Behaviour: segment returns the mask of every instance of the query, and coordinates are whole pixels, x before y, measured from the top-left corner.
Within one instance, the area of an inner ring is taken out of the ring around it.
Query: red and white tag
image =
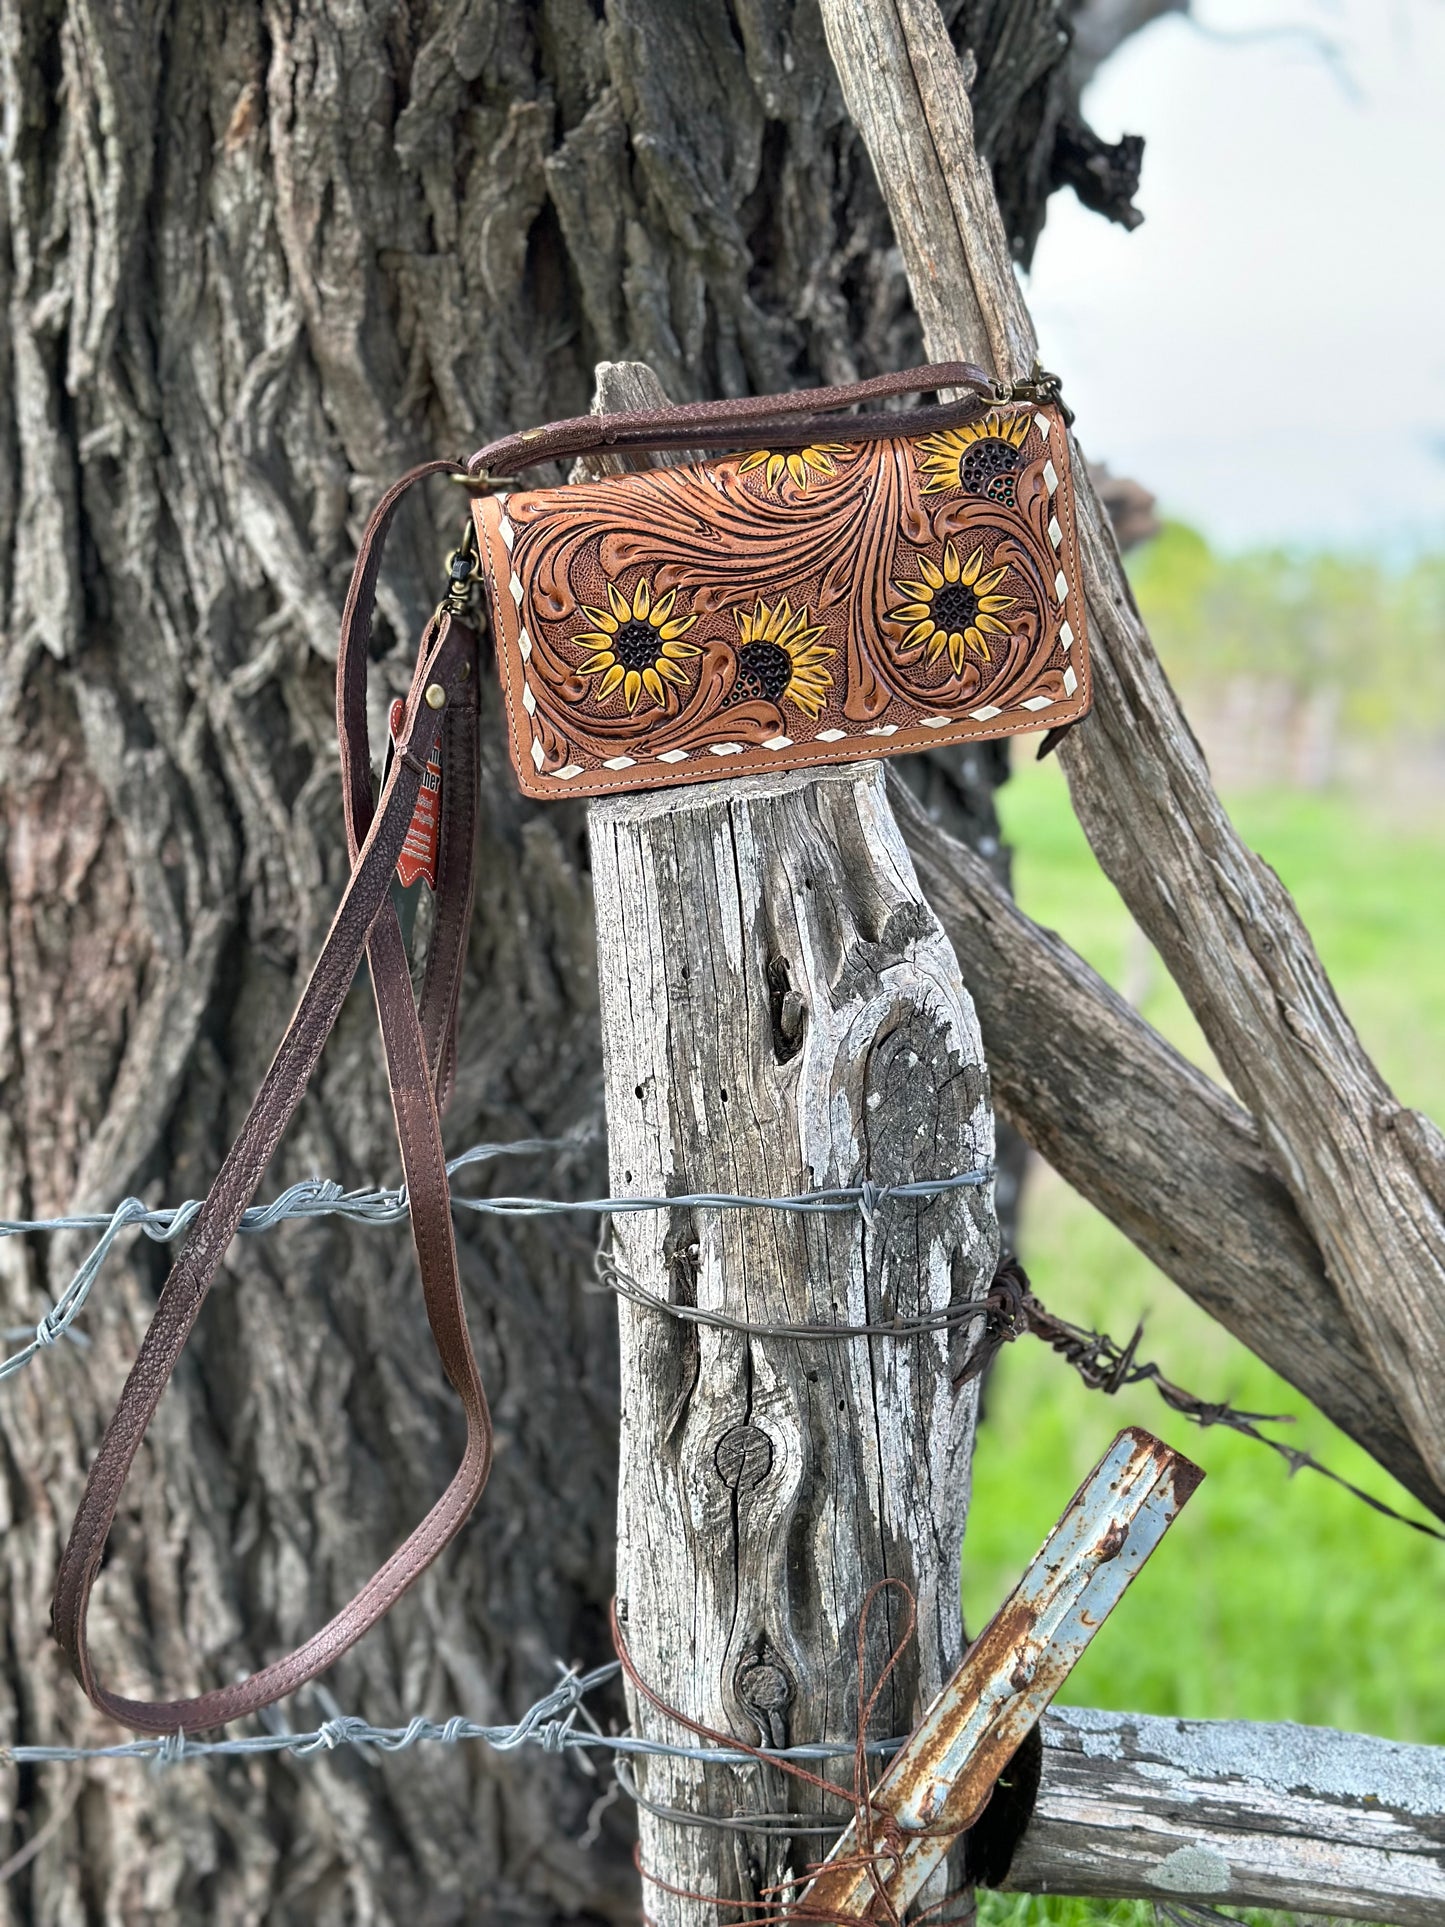
[[[427,762],[411,820],[398,861],[397,872],[402,887],[409,887],[421,877],[433,891],[436,887],[440,823],[441,767],[438,750],[434,748]],[[394,745],[399,742],[405,717],[405,703],[399,698],[392,702],[389,714],[389,730]]]

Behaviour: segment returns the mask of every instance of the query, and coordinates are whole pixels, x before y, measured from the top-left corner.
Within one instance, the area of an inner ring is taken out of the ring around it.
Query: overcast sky
[[[1127,130],[1146,136],[1140,228],[1129,234],[1082,210],[1067,191],[1055,197],[1027,287],[1047,364],[1062,373],[1087,451],[1152,487],[1164,505],[1222,543],[1277,541],[1401,549],[1445,546],[1445,0],[1195,0],[1201,27],[1172,16],[1147,29],[1106,65],[1085,103],[1093,126],[1110,139]]]

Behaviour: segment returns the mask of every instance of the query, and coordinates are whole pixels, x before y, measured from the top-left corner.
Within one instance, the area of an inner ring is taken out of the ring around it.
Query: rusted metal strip
[[[978,1818],[999,1775],[1204,1475],[1200,1468],[1139,1427],[1124,1429],[1070,1503],[1013,1594],[991,1621],[874,1789],[871,1799],[875,1853],[865,1853],[855,1820],[799,1899],[798,1910],[803,1917],[872,1920],[901,1916],[963,1832]]]

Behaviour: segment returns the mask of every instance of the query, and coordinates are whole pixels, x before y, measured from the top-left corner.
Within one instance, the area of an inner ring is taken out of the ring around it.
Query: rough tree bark
[[[585,405],[595,359],[643,356],[679,397],[844,378],[917,358],[919,333],[863,151],[845,118],[812,1],[679,9],[661,0],[425,0],[420,6],[0,0],[5,125],[0,327],[0,1213],[27,1215],[203,1191],[282,1026],[342,882],[330,683],[338,607],[359,523],[381,488],[409,461]],[[184,1691],[252,1666],[322,1617],[419,1513],[451,1465],[457,1424],[432,1363],[403,1236],[327,1225],[238,1245],[144,1453],[101,1589],[97,1646],[110,1674]],[[627,1915],[636,1903],[622,1814],[589,1853],[576,1846],[593,1788],[553,1759],[472,1751],[174,1772],[0,1773],[0,1860],[71,1800],[71,1816],[0,1893],[0,1921],[549,1919]],[[330,1681],[344,1705],[388,1721],[413,1710],[515,1713],[549,1680],[551,1655],[596,1659],[611,1581],[616,1392],[611,1309],[576,1291],[590,1254],[583,1229],[464,1222],[461,1252],[502,1451],[479,1521],[442,1567]],[[492,729],[487,739],[479,901],[449,1142],[575,1133],[567,1158],[508,1167],[507,1188],[601,1185],[600,1070],[588,876],[580,812],[519,802]],[[91,1349],[59,1348],[0,1395],[0,1735],[102,1739],[46,1639],[49,1582],[85,1467],[151,1307],[165,1255],[142,1240],[112,1263],[87,1319]],[[395,1152],[365,990],[349,1005],[274,1175],[393,1180]],[[372,740],[459,518],[440,500],[397,530],[384,581]],[[74,1239],[0,1245],[0,1324],[32,1323],[78,1256]],[[1002,50],[982,65],[974,96],[1001,128],[1048,73]],[[980,758],[932,774],[933,797],[987,835],[993,765]],[[1036,230],[1048,169],[1017,194],[1019,236]],[[999,8],[949,10],[983,44]],[[1033,144],[1052,153],[1052,94],[1037,116]],[[1010,9],[1057,27],[1065,0]]]

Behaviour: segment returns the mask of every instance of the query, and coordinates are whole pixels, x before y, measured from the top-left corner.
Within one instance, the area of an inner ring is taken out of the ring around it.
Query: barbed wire
[[[101,1746],[39,1745],[0,1746],[0,1765],[32,1765],[135,1758],[160,1769],[190,1761],[277,1754],[306,1759],[342,1748],[371,1749],[391,1755],[420,1745],[480,1742],[501,1753],[532,1745],[546,1752],[669,1757],[707,1765],[756,1766],[757,1752],[696,1743],[670,1743],[629,1732],[605,1733],[585,1706],[586,1696],[615,1680],[622,1668],[615,1659],[585,1672],[556,1661],[562,1680],[513,1723],[488,1725],[460,1715],[439,1722],[418,1716],[399,1727],[378,1727],[359,1717],[336,1712],[315,1729],[294,1734],[281,1728],[215,1740],[197,1740],[180,1731]],[[765,1751],[778,1761],[817,1762],[854,1756],[854,1742],[808,1744]],[[876,1757],[889,1757],[906,1743],[905,1736],[869,1741],[868,1752]]]
[[[980,1320],[983,1324],[953,1382],[955,1391],[984,1374],[1003,1346],[1024,1335],[1035,1337],[1065,1360],[1089,1388],[1110,1395],[1139,1384],[1149,1384],[1170,1409],[1203,1429],[1222,1425],[1271,1450],[1284,1461],[1291,1476],[1301,1470],[1313,1471],[1381,1515],[1435,1540],[1445,1540],[1445,1531],[1402,1513],[1334,1471],[1311,1453],[1268,1435],[1259,1426],[1294,1424],[1294,1415],[1246,1412],[1224,1402],[1206,1400],[1170,1381],[1155,1362],[1138,1362],[1137,1351],[1145,1331],[1141,1322],[1125,1346],[1108,1334],[1069,1323],[1050,1310],[1032,1290],[1025,1271],[1011,1254],[1000,1263],[987,1294],[917,1317],[859,1323],[756,1321],[662,1298],[626,1272],[605,1245],[596,1254],[594,1290],[606,1290],[654,1314],[747,1337],[832,1341],[866,1338],[904,1338],[957,1329]]]
[[[519,1196],[467,1196],[452,1192],[453,1209],[509,1217],[573,1214],[611,1217],[647,1211],[690,1209],[760,1209],[821,1216],[857,1211],[871,1228],[880,1210],[891,1200],[921,1200],[987,1184],[995,1173],[991,1164],[945,1177],[882,1185],[866,1179],[854,1186],[826,1187],[779,1197],[716,1192],[565,1199]],[[99,1238],[62,1292],[34,1326],[13,1327],[0,1332],[0,1340],[21,1347],[0,1360],[0,1382],[15,1374],[64,1337],[82,1346],[89,1341],[73,1327],[115,1242],[124,1231],[138,1228],[155,1242],[170,1242],[187,1232],[202,1208],[203,1200],[191,1199],[176,1207],[151,1207],[131,1196],[106,1213],[73,1213],[49,1218],[0,1220],[0,1237],[80,1230],[100,1230]],[[406,1186],[347,1190],[332,1179],[306,1178],[286,1188],[272,1202],[245,1210],[238,1229],[249,1236],[265,1232],[285,1221],[335,1217],[370,1225],[395,1224],[409,1216]],[[447,1177],[496,1158],[579,1148],[587,1138],[575,1137],[478,1144],[447,1163]]]
[[[759,1323],[662,1298],[621,1269],[604,1244],[597,1254],[596,1284],[657,1315],[749,1336],[813,1340],[907,1338],[985,1321],[954,1384],[958,1386],[979,1375],[1003,1344],[1029,1331],[1066,1359],[1091,1387],[1110,1393],[1147,1380],[1175,1411],[1203,1426],[1222,1424],[1244,1433],[1284,1457],[1291,1469],[1314,1469],[1380,1513],[1437,1538],[1436,1529],[1397,1512],[1305,1453],[1262,1434],[1257,1425],[1281,1420],[1201,1400],[1168,1381],[1156,1366],[1135,1361],[1142,1327],[1127,1345],[1056,1318],[1034,1295],[1016,1261],[1005,1261],[986,1296],[915,1317],[847,1324],[835,1321]],[[585,1673],[559,1666],[561,1682],[510,1725],[487,1725],[458,1715],[439,1722],[418,1716],[399,1727],[381,1727],[337,1710],[314,1730],[293,1734],[277,1723],[261,1733],[198,1741],[181,1732],[100,1746],[33,1745],[0,1747],[0,1763],[31,1764],[141,1758],[156,1768],[215,1757],[279,1754],[305,1759],[342,1747],[389,1754],[424,1745],[478,1741],[502,1752],[533,1744],[548,1752],[574,1751],[589,1772],[589,1755],[601,1751],[613,1757],[615,1785],[646,1806],[625,1764],[628,1755],[664,1755],[708,1765],[755,1765],[757,1751],[663,1742],[630,1733],[604,1733],[584,1703],[587,1695],[617,1677],[615,1660]],[[890,1200],[921,1201],[991,1181],[992,1165],[947,1176],[883,1186],[870,1181],[784,1196],[708,1193],[567,1200],[524,1196],[468,1197],[452,1192],[452,1208],[511,1217],[573,1213],[609,1219],[632,1212],[686,1209],[760,1209],[822,1215],[856,1211],[870,1228]],[[183,1235],[202,1208],[200,1199],[157,1209],[132,1196],[107,1213],[74,1213],[52,1218],[0,1220],[0,1236],[98,1229],[101,1235],[37,1327],[0,1332],[6,1342],[27,1341],[0,1363],[0,1380],[13,1375],[64,1336],[81,1345],[89,1341],[72,1327],[119,1235],[131,1228],[164,1243]],[[333,1180],[309,1177],[243,1214],[240,1230],[255,1235],[286,1221],[328,1217],[375,1225],[398,1223],[410,1213],[405,1186],[347,1190]],[[497,1158],[580,1149],[587,1136],[476,1144],[446,1165],[449,1177]],[[822,1762],[854,1753],[853,1745],[816,1745],[767,1750],[780,1762]],[[799,1816],[764,1815],[765,1828],[798,1830]],[[888,1755],[904,1743],[898,1739],[868,1742],[869,1754]],[[758,1816],[738,1816],[735,1824],[755,1830]]]

